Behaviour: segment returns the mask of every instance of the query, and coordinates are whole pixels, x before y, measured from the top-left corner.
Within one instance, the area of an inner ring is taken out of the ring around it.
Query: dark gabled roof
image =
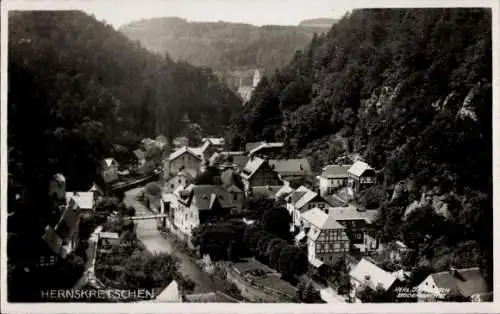
[[[344,202],[343,202],[337,198],[332,195],[326,195],[322,197],[332,206],[335,207],[342,207],[348,205]]]
[[[274,170],[283,175],[311,175],[312,173],[310,165],[308,160],[304,158],[300,159],[291,159],[273,160],[269,160],[269,164]]]
[[[60,238],[65,239],[70,237],[73,233],[78,222],[79,217],[80,213],[78,209],[70,204],[71,205],[66,207],[58,223],[55,228],[55,232],[59,235]]]
[[[478,267],[473,268],[459,269],[456,270],[458,277],[451,273],[453,271],[446,271],[435,273],[430,275],[438,287],[449,290],[453,295],[460,295],[465,297],[469,297],[474,294],[479,293],[485,293],[489,292],[488,286]]]
[[[186,153],[191,155],[200,160],[202,160],[202,152],[196,149],[191,148],[186,146],[183,146],[183,147],[170,154],[168,158],[170,162],[177,158],[181,156]]]
[[[242,177],[246,179],[250,179],[261,166],[266,162],[264,159],[257,157],[248,160],[247,164],[245,166],[242,171]]]
[[[189,185],[187,190],[191,191],[191,196],[196,202],[197,206],[199,210],[208,210],[213,208],[217,203],[223,208],[229,208],[233,206],[231,196],[226,190],[219,186],[213,185]]]
[[[348,176],[348,171],[351,166],[352,165],[329,165],[324,167],[321,175],[322,177],[331,179],[336,178],[347,178]]]
[[[233,162],[239,169],[243,169],[247,163],[249,159],[249,157],[245,155],[234,155],[233,157],[232,155],[233,161]]]
[[[374,170],[370,165],[363,161],[359,160],[358,160],[348,169],[348,173],[353,175],[357,177],[359,177],[365,173],[365,171],[369,170],[374,171]]]
[[[231,187],[235,188],[241,191],[244,187],[239,176],[234,169],[227,169],[222,172],[220,176],[221,178],[222,186],[227,189]]]
[[[143,150],[139,149],[137,149],[133,151],[134,155],[138,158],[136,159],[144,159],[146,155],[146,154]]]
[[[305,191],[295,191],[289,196],[290,198],[291,203],[294,204],[308,192]]]
[[[252,142],[246,143],[245,147],[245,151],[248,152],[256,148],[265,143],[267,142],[261,141],[259,142]]]
[[[63,254],[62,247],[62,243],[63,241],[60,236],[56,233],[54,229],[49,226],[47,226],[44,234],[42,237],[43,240],[52,251],[56,254],[60,256],[64,255]]]
[[[282,187],[283,186],[255,186],[251,188],[251,193],[255,196],[259,196],[267,198],[274,199],[276,194]]]

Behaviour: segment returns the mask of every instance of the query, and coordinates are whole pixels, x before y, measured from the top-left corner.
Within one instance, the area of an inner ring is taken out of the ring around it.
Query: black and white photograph
[[[498,34],[498,2],[457,6],[445,1],[441,7],[383,6],[321,0],[194,0],[104,1],[30,1],[2,1],[2,305],[7,306],[31,306],[29,312],[47,311],[42,306],[65,306],[71,312],[121,305],[121,312],[158,306],[187,309],[191,306],[210,312],[221,312],[212,306],[244,312],[253,304],[295,309],[332,312],[354,308],[372,311],[377,303],[407,311],[449,305],[460,312],[469,306],[494,311],[494,229],[493,170],[500,165],[493,159],[496,92],[493,56]]]

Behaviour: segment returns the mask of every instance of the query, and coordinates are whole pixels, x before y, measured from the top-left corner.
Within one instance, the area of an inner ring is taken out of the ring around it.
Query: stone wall
[[[260,286],[255,283],[250,282],[247,278],[245,278],[234,269],[229,266],[223,266],[225,271],[227,280],[235,284],[240,291],[241,295],[247,300],[251,302],[277,303],[288,302],[294,302],[294,296],[290,296],[286,294],[281,292],[264,286]]]

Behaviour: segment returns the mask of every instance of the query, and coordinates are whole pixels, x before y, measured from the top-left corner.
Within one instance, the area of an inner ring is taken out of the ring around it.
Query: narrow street
[[[180,262],[180,272],[186,277],[192,280],[196,283],[194,293],[201,293],[212,292],[216,290],[215,285],[209,276],[209,275],[204,272],[192,261],[191,257],[177,249],[172,241],[168,239],[165,239],[157,228],[156,221],[155,219],[150,219],[146,220],[140,220],[136,221],[137,225],[137,237],[151,253],[168,253],[178,258]],[[134,207],[136,211],[136,216],[141,216],[150,215],[151,213],[142,203],[138,202],[136,198],[142,188],[136,188],[126,192],[124,201],[126,205]]]

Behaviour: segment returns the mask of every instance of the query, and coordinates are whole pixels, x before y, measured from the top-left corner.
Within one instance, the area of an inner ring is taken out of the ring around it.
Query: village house
[[[93,197],[94,206],[104,195],[104,193],[100,187],[95,183],[91,187],[88,192],[92,193]]]
[[[240,173],[244,168],[248,161],[249,161],[250,157],[243,154],[243,152],[236,151],[234,152],[227,152],[215,153],[210,159],[209,164],[218,168],[221,170],[224,170],[230,168],[235,170]]]
[[[327,209],[330,205],[327,201],[316,192],[313,191],[304,186],[301,186],[285,198],[286,203],[286,207],[289,212],[292,216],[292,227],[291,225],[292,232],[296,227],[300,227],[301,223],[301,219],[300,218],[301,214],[310,209],[317,207],[326,213]]]
[[[96,202],[96,197],[94,193],[95,192],[66,192],[65,195],[67,204],[70,204],[71,201],[74,201],[74,206],[83,212],[91,212],[94,210]]]
[[[383,289],[383,291],[387,291],[391,290],[395,288],[399,281],[395,276],[379,267],[365,258],[362,258],[356,266],[351,270],[349,274],[351,281],[351,298],[354,298],[354,302],[359,302],[356,297],[356,292],[368,288],[375,291],[379,287]]]
[[[284,181],[284,185],[277,191],[274,197],[275,200],[277,201],[281,201],[285,202],[285,207],[286,205],[286,197],[288,196],[295,191],[291,186],[290,186],[288,181]]]
[[[82,210],[88,208],[92,203],[92,194],[89,196],[81,198],[77,197],[73,197],[69,199],[68,204],[63,212],[59,221],[55,227],[54,230],[58,236],[62,239],[61,248],[62,246],[62,255],[63,257],[72,252],[78,247],[79,241],[79,226]]]
[[[309,162],[305,157],[301,159],[271,159],[268,161],[271,166],[280,176],[282,180],[286,180],[289,178],[303,178],[312,176],[311,168]]]
[[[348,169],[348,186],[356,193],[371,186],[375,183],[376,174],[374,169],[365,162],[358,160]]]
[[[350,240],[353,245],[363,244],[364,240],[364,233],[367,223],[366,217],[363,213],[359,211],[357,207],[349,205],[344,207],[337,207],[329,208],[330,215],[331,213],[336,220],[336,221],[345,227]]]
[[[372,252],[381,251],[384,249],[383,244],[382,246],[378,237],[378,230],[373,227],[374,226],[368,225],[365,229],[365,231],[363,235],[363,245],[361,246],[357,246],[360,250],[360,252],[368,253]]]
[[[178,206],[174,210],[174,223],[184,236],[189,244],[193,229],[202,224],[228,215],[236,205],[232,200],[232,195],[220,186],[210,185],[189,185],[187,188],[179,192]]]
[[[234,169],[229,168],[223,171],[220,176],[221,181],[221,185],[231,196],[231,202],[233,203],[232,207],[233,211],[238,212],[242,210],[243,205],[245,196],[243,191],[244,187],[240,177]]]
[[[144,149],[145,151],[150,152],[154,150],[160,150],[164,148],[168,143],[168,141],[166,137],[162,135],[158,135],[155,140],[148,138],[146,138],[141,141],[141,145]]]
[[[49,196],[53,197],[60,200],[65,200],[66,186],[66,179],[63,174],[58,173],[54,175],[52,179],[49,183]]]
[[[251,156],[264,158],[268,158],[276,156],[280,154],[281,154],[284,144],[280,142],[276,142],[270,143],[265,142],[247,152],[249,156]]]
[[[250,195],[251,196],[259,198],[272,199],[274,200],[277,192],[281,189],[282,186],[256,186],[252,188]]]
[[[101,232],[98,234],[99,240],[101,240],[102,245],[109,246],[115,246],[120,244],[120,238],[117,232]]]
[[[55,197],[59,200],[61,205],[56,209],[60,215],[58,220],[53,223],[50,223],[46,226],[45,231],[40,240],[44,245],[34,245],[34,252],[30,252],[29,256],[35,258],[28,264],[35,267],[29,270],[38,276],[50,278],[51,275],[59,274],[62,268],[71,269],[71,265],[65,261],[67,255],[73,252],[79,246],[79,224],[82,211],[73,198],[66,199],[67,195],[64,176],[60,174],[56,174],[53,178],[49,188],[49,194]],[[82,199],[77,198],[80,202],[82,207],[88,207],[83,204]],[[89,200],[92,201],[92,196]]]
[[[253,187],[279,186],[281,187],[282,183],[278,175],[271,167],[267,161],[258,157],[254,157],[249,159],[249,160],[243,169],[240,174],[243,181],[245,191],[247,195],[251,195]]]
[[[170,178],[170,177],[175,175],[179,172],[183,170],[190,174],[194,178],[200,173],[202,164],[203,158],[200,154],[194,151],[190,147],[184,146],[171,154],[165,162],[164,165],[164,174],[166,178]]]
[[[223,150],[225,145],[225,139],[221,137],[209,137],[205,138],[202,138],[202,142],[208,142],[219,151],[219,152]]]
[[[54,267],[60,260],[65,258],[67,254],[63,249],[62,245],[63,241],[59,235],[55,231],[51,226],[46,226],[45,232],[42,236],[42,240],[46,243],[46,247],[42,246],[38,253],[39,257],[39,260],[37,260],[35,266],[39,268]]]
[[[245,145],[245,153],[248,154],[254,149],[266,143],[265,141],[261,141],[257,142],[247,142]]]
[[[237,172],[241,172],[250,159],[250,157],[245,155],[233,155],[228,157],[228,162],[233,164],[233,167],[239,171]]]
[[[417,289],[419,298],[418,299],[419,302],[425,302],[448,301],[456,299],[482,301],[482,296],[491,292],[488,288],[487,283],[478,267],[459,269],[451,268],[445,271],[434,273],[430,275],[418,285]]]
[[[184,170],[182,170],[176,174],[168,179],[169,180],[165,182],[164,191],[170,193],[172,192],[180,186],[185,187],[190,184],[194,182],[194,177],[188,172]]]
[[[145,165],[146,161],[146,152],[141,149],[137,149],[133,151],[133,152],[136,158],[136,166],[139,168]]]
[[[210,141],[205,141],[198,147],[190,147],[190,148],[194,153],[202,158],[202,165],[205,166],[209,161],[211,156],[218,151],[218,148],[213,145],[212,145]]]
[[[388,258],[392,263],[399,264],[407,258],[413,253],[412,249],[407,247],[403,242],[399,241],[394,241],[392,242],[387,244],[386,248],[388,253]]]
[[[348,181],[348,169],[352,166],[348,165],[329,165],[324,167],[320,176],[319,177],[319,183],[320,195],[324,196],[333,194],[336,189],[346,186]]]
[[[175,149],[179,149],[185,146],[188,146],[189,144],[189,140],[188,138],[184,136],[179,136],[181,137],[175,137],[172,142],[173,145]]]
[[[304,212],[301,218],[303,226],[302,231],[296,236],[296,240],[301,241],[306,235],[307,241],[308,260],[316,269],[323,264],[333,264],[345,253],[349,252],[350,242],[346,232],[346,228],[337,222],[332,214],[327,214],[319,208],[314,208]]]
[[[113,182],[117,180],[118,180],[118,175],[119,165],[117,161],[113,158],[107,158],[102,161],[101,169],[101,173],[103,178],[106,183]]]
[[[212,166],[217,166],[217,167],[223,164],[226,164],[232,166],[230,167],[234,167],[234,158],[237,156],[241,157],[245,157],[247,158],[242,166],[244,166],[248,160],[249,159],[245,155],[244,151],[220,151],[213,153],[209,158],[209,164]]]

